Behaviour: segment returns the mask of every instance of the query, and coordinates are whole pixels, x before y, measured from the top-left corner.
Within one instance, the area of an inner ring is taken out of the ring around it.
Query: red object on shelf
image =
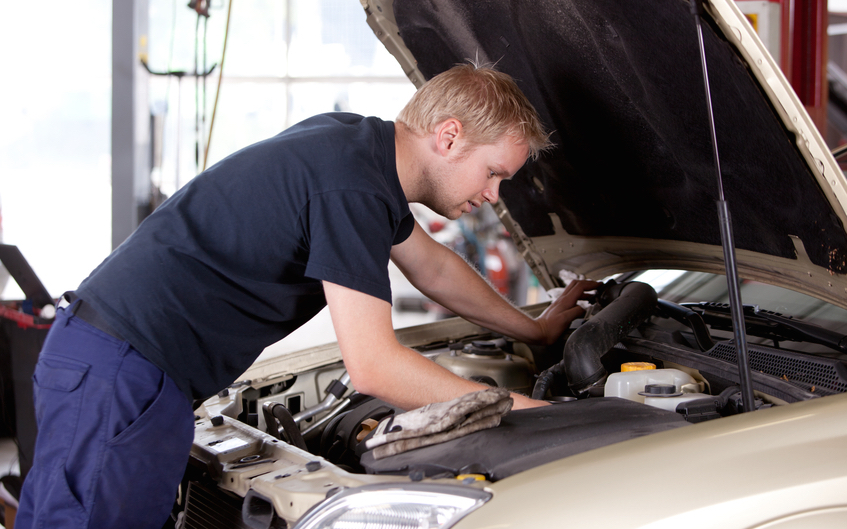
[[[17,323],[18,327],[25,329],[49,329],[51,325],[50,323],[36,323],[36,317],[32,315],[24,313],[4,305],[0,305],[0,318],[11,320]]]

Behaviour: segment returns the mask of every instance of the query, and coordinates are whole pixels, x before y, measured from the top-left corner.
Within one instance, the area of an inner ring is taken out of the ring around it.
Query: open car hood
[[[416,86],[453,65],[471,59],[490,64],[513,76],[551,131],[556,147],[537,161],[528,163],[510,182],[504,182],[496,210],[544,287],[557,286],[561,269],[599,279],[615,273],[651,268],[673,268],[723,273],[724,267],[716,203],[718,192],[696,28],[687,0],[491,0],[481,3],[470,0],[361,0],[372,28]],[[731,212],[740,277],[795,289],[847,309],[847,181],[797,97],[741,12],[731,0],[706,1],[703,29],[725,196]]]

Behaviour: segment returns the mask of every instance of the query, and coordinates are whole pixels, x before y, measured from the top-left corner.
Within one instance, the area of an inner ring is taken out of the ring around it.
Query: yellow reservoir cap
[[[621,372],[627,372],[645,370],[656,370],[656,365],[652,363],[646,362],[628,362],[621,365]]]
[[[471,478],[476,481],[485,481],[485,476],[480,474],[463,474],[456,476],[456,480],[464,481],[465,479],[470,478]]]

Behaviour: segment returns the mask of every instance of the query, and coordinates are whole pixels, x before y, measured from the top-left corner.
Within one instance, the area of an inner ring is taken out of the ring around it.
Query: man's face
[[[511,178],[526,162],[528,155],[528,146],[524,143],[516,143],[514,136],[505,136],[496,143],[476,146],[461,145],[444,163],[427,171],[428,191],[426,199],[421,202],[437,213],[451,220],[456,219],[464,213],[470,213],[474,207],[478,208],[485,202],[495,203],[499,196],[499,186],[502,181]]]

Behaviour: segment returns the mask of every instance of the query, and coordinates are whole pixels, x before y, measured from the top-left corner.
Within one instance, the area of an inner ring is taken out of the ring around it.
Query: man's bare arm
[[[430,298],[467,320],[521,341],[536,344],[552,344],[567,329],[572,321],[583,314],[584,310],[576,305],[576,301],[585,298],[584,291],[596,288],[598,283],[591,281],[575,281],[569,284],[564,293],[558,298],[536,319],[531,318],[506,300],[460,257],[448,248],[435,241],[416,223],[412,235],[405,241],[392,249],[391,258],[416,288]]]
[[[344,362],[354,387],[360,392],[383,400],[406,410],[417,408],[430,403],[450,400],[463,394],[484,389],[486,386],[461,378],[414,351],[403,346],[396,339],[392,325],[390,304],[378,298],[335,284],[324,281],[323,286]],[[515,409],[538,406],[545,404],[513,393]]]

